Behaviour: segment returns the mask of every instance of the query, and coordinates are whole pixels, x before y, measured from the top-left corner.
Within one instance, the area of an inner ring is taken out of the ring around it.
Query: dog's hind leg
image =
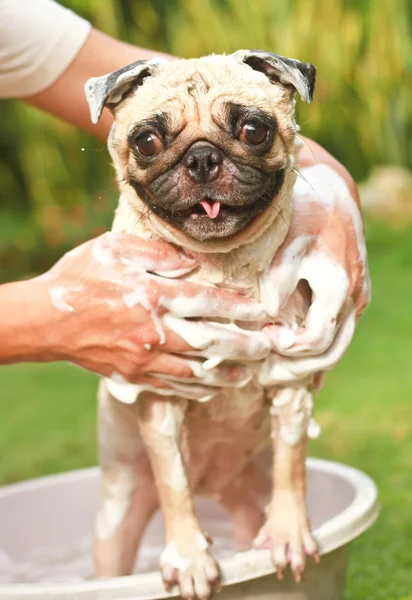
[[[263,508],[267,499],[270,495],[271,485],[269,477],[252,461],[246,465],[244,469],[218,494],[217,499],[233,522],[234,526],[234,536],[239,550],[245,550],[251,547],[253,541],[264,522],[264,512]]]
[[[145,529],[152,516],[158,507],[158,499],[154,484],[143,483],[140,471],[136,468],[126,468],[122,465],[113,465],[113,469],[104,469],[102,475],[102,496],[96,522],[95,540],[94,549],[96,575],[103,578],[127,575],[132,572],[139,544]],[[141,485],[145,487],[139,489]]]
[[[210,598],[214,584],[218,583],[219,573],[216,562],[209,550],[209,544],[202,532],[195,512],[188,474],[183,455],[183,442],[184,420],[188,402],[177,398],[162,398],[154,394],[146,393],[140,397],[137,404],[141,434],[145,442],[155,477],[166,530],[166,547],[161,558],[161,569],[166,588],[175,583],[179,585],[182,598],[200,598],[204,600]]]
[[[111,396],[102,382],[99,393],[99,445],[102,474],[100,500],[95,529],[94,555],[95,559],[95,572],[98,577],[110,577],[126,575],[132,572],[138,547],[146,526],[158,507],[158,496],[148,457],[138,429],[135,405],[125,405]]]

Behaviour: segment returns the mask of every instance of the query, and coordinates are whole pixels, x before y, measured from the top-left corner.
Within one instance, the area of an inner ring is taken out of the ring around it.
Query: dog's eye
[[[151,157],[158,153],[162,148],[162,144],[161,140],[157,137],[155,133],[151,132],[146,132],[139,135],[136,139],[136,145],[138,150],[143,156],[147,157]]]
[[[245,143],[251,145],[256,145],[260,144],[264,142],[268,134],[268,130],[265,126],[260,123],[256,121],[246,121],[242,126],[240,134],[240,139]]]

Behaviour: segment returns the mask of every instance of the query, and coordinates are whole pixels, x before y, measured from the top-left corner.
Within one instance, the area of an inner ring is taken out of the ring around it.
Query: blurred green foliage
[[[348,167],[357,179],[366,177],[371,167],[378,163],[412,165],[412,46],[411,37],[412,3],[403,0],[218,0],[62,0],[63,4],[90,20],[97,28],[132,43],[189,57],[210,53],[230,52],[240,48],[261,48],[314,63],[318,70],[318,81],[313,105],[298,107],[299,121],[305,134],[321,143]],[[103,146],[88,135],[20,103],[8,101],[1,103],[0,172],[0,277],[4,280],[45,269],[67,249],[109,227],[116,200],[116,191],[108,156]]]

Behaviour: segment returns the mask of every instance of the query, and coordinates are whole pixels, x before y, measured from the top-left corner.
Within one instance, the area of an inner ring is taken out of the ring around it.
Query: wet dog
[[[190,339],[181,321],[168,312],[160,322],[157,313],[161,299],[155,304],[140,290],[130,304],[141,302],[154,316],[161,344],[165,326],[200,350],[191,362],[196,382],[168,380],[167,392],[149,385],[133,387],[115,377],[101,382],[99,397],[99,432],[102,473],[102,492],[96,527],[95,554],[97,575],[104,577],[130,574],[144,529],[159,505],[163,511],[167,544],[161,558],[162,575],[167,586],[177,583],[184,598],[209,598],[214,585],[219,583],[219,569],[194,511],[193,493],[208,495],[219,501],[234,522],[236,538],[242,547],[268,547],[280,575],[289,563],[299,580],[307,554],[317,558],[317,546],[312,535],[305,502],[305,457],[312,421],[312,390],[317,381],[316,373],[285,382],[274,367],[276,358],[264,333],[243,322],[221,324],[226,337],[221,355],[209,353],[210,343],[199,324],[197,339]],[[106,76],[89,80],[85,87],[94,123],[107,105],[116,117],[108,142],[121,193],[113,227],[114,231],[131,233],[147,239],[164,239],[185,249],[198,259],[199,267],[186,278],[203,283],[239,291],[270,305],[270,264],[287,233],[290,220],[291,196],[296,177],[294,170],[300,146],[294,114],[296,91],[306,103],[311,101],[315,83],[314,66],[262,51],[239,51],[231,55],[176,61],[139,61]],[[213,367],[230,358],[230,332],[237,327],[257,339],[255,356],[245,356],[237,376],[219,387],[213,379]],[[279,319],[293,328],[303,321],[312,297],[307,285],[301,281],[289,304],[273,315],[269,307],[261,325]],[[253,460],[257,451],[270,442],[273,447],[272,483]],[[265,514],[260,501],[272,490],[271,499]]]

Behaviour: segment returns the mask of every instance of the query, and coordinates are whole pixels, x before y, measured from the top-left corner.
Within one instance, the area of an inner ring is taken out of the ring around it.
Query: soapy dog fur
[[[85,87],[94,123],[107,105],[116,118],[108,142],[121,193],[112,230],[150,239],[164,239],[185,249],[198,259],[199,267],[185,278],[201,283],[236,290],[262,302],[266,310],[259,328],[255,356],[245,356],[236,381],[220,389],[213,386],[213,367],[230,356],[231,330],[239,327],[252,335],[248,322],[226,323],[222,354],[206,354],[211,343],[199,325],[199,337],[190,340],[181,319],[174,319],[172,309],[160,323],[154,302],[138,289],[128,305],[140,303],[153,313],[161,344],[165,326],[205,353],[192,361],[194,375],[205,385],[168,379],[172,389],[165,392],[149,386],[131,386],[116,376],[101,382],[99,394],[99,432],[102,486],[95,541],[96,575],[106,578],[131,573],[140,541],[149,520],[160,505],[165,520],[166,544],[160,563],[165,586],[178,585],[183,598],[209,598],[220,577],[207,535],[202,530],[193,507],[193,493],[208,495],[219,501],[233,521],[239,546],[269,548],[280,577],[289,563],[298,581],[305,565],[305,556],[319,557],[305,506],[305,461],[308,438],[316,429],[312,420],[312,391],[320,382],[315,372],[285,379],[276,369],[276,358],[261,327],[276,320],[295,328],[303,322],[312,298],[309,287],[302,280],[287,306],[270,309],[270,264],[288,231],[296,165],[300,146],[294,114],[296,91],[308,103],[312,98],[316,72],[314,66],[261,51],[240,51],[232,55],[166,62],[157,60],[137,62],[107,76],[90,80]],[[253,460],[258,450],[271,443],[273,448],[272,482]],[[262,497],[272,494],[265,514]],[[178,312],[178,297],[173,309]]]

